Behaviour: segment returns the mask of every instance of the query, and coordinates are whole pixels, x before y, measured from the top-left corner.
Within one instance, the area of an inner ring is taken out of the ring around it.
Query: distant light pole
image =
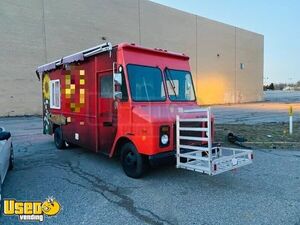
[[[289,132],[291,136],[293,133],[293,117],[294,111],[293,113],[293,108],[291,105],[289,108]]]
[[[265,76],[264,79],[264,85],[268,85],[268,81],[269,77]]]

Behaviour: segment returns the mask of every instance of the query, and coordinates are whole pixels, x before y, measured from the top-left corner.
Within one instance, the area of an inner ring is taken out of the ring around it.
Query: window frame
[[[157,66],[152,66],[136,64],[130,64],[130,63],[126,65],[126,69],[128,82],[130,95],[133,102],[166,102],[168,98],[165,86],[165,82],[163,74],[163,71]],[[136,66],[150,68],[158,69],[160,71],[160,75],[162,80],[163,87],[165,96],[163,100],[153,100],[149,101],[141,100],[136,100],[133,98],[131,86],[128,68],[128,66]]]
[[[101,76],[100,76],[99,85],[98,83],[99,87],[98,94],[99,98],[108,99],[113,99],[113,81],[114,77],[113,79],[113,74],[106,74]],[[111,77],[111,97],[103,96],[102,95],[102,79],[104,78],[108,78],[106,77]]]
[[[50,86],[50,108],[53,109],[61,109],[61,84],[60,79],[55,79],[57,80],[50,80],[49,84]],[[55,92],[56,85],[54,84],[58,83],[58,92],[57,94],[55,93],[56,91]],[[57,95],[58,96],[58,105],[55,105],[56,101],[55,99]],[[53,89],[53,84],[54,86],[54,90]],[[54,92],[53,94],[53,90]]]
[[[197,98],[194,85],[193,77],[190,71],[177,69],[174,69],[166,67],[164,70],[164,78],[167,86],[168,79],[166,77],[167,75],[166,70],[172,71],[170,70],[175,71],[184,72],[189,74],[191,78],[192,84],[194,95],[194,100],[172,100],[168,91],[168,89],[166,90],[167,92],[168,97],[171,102],[197,102]]]
[[[124,74],[124,69],[121,74],[122,76],[122,82],[121,89],[122,95],[122,99],[120,99],[120,102],[128,102],[129,100],[129,95],[127,82],[125,72]],[[123,91],[126,92],[127,93],[123,93]],[[126,88],[123,90],[122,89],[122,88]],[[123,97],[126,96],[125,98]],[[127,95],[124,95],[125,94]]]

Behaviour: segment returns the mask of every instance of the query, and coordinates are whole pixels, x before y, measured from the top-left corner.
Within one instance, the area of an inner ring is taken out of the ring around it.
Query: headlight
[[[159,144],[161,148],[169,146],[170,142],[170,126],[166,125],[160,127],[159,136]]]
[[[161,143],[164,145],[168,144],[169,140],[169,136],[165,134],[161,136]]]

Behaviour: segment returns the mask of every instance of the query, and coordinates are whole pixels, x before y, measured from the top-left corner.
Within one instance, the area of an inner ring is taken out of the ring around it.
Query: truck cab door
[[[98,93],[97,100],[98,106],[97,104],[98,112],[98,151],[103,152],[101,153],[109,154],[116,134],[116,125],[113,121],[116,114],[113,104],[114,103],[113,96],[113,91],[112,87],[113,81],[113,75],[112,70],[111,72],[99,73],[97,74],[98,80]]]

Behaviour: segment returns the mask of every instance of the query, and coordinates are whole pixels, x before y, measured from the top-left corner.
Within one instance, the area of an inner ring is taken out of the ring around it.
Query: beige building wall
[[[196,84],[198,88],[197,91],[197,96],[200,103],[207,104],[218,103],[216,104],[231,103],[235,102],[235,82],[236,78],[235,67],[235,27],[226,25],[200,17],[198,17],[197,22],[197,65]]]
[[[144,0],[140,0],[140,16],[141,38],[140,43],[142,45],[155,48],[156,47],[184,53],[190,56],[190,65],[191,65],[193,74],[197,73],[196,69],[197,67],[197,52],[196,48],[197,44],[196,35],[196,16],[191,14],[190,14],[170,8]]]
[[[190,62],[196,86],[199,104],[234,103],[262,100],[263,70],[263,55],[264,41],[263,36],[258,34],[164,6],[145,0],[67,0],[63,1],[55,0],[1,0],[0,5],[0,26],[1,30],[0,41],[0,103],[1,107],[0,116],[24,115],[41,114],[41,83],[37,81],[34,71],[37,66],[103,42],[102,37],[114,44],[121,42],[133,42],[149,47],[157,47],[185,53],[191,57]],[[240,68],[243,62],[244,68]]]
[[[0,3],[0,86],[0,116],[16,115],[33,114],[37,114],[41,112],[41,85],[34,75],[34,70],[35,66],[45,62],[45,46],[44,42],[45,34],[43,29],[44,25],[43,20],[43,5],[41,0],[12,0],[1,0]]]
[[[262,90],[263,84],[263,76],[264,64],[263,66],[264,58],[264,37],[248,31],[236,28],[236,83],[236,103],[249,102],[255,101],[263,99],[263,94]],[[241,63],[244,64],[244,69],[241,69]]]

